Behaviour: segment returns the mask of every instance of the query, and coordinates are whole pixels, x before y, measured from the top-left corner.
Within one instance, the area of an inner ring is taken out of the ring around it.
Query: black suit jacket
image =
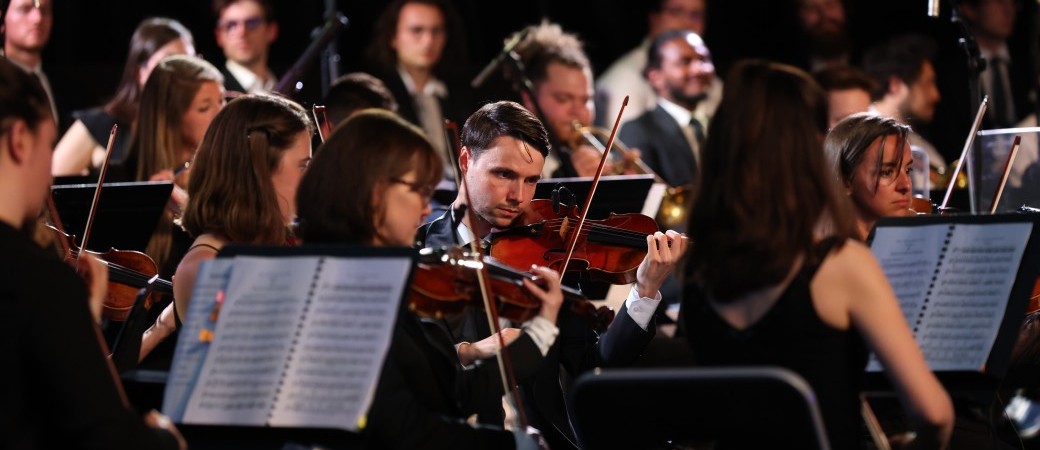
[[[500,398],[503,394],[499,372],[490,360],[466,370],[461,367],[452,342],[442,322],[419,318],[402,310],[368,415],[368,427],[364,430],[373,449],[464,449],[515,448],[513,434],[498,428],[472,427],[464,419],[474,413],[479,401],[488,397]],[[529,377],[539,368],[542,357],[537,347],[527,334],[523,334],[508,349],[510,358],[518,362],[517,378]]]
[[[655,109],[647,112],[635,119],[622,125],[619,135],[620,140],[630,147],[640,149],[643,162],[671,186],[693,185],[697,173],[696,160],[681,128],[674,118],[659,105]]]
[[[245,89],[227,68],[226,64],[221,63],[218,67],[221,73],[224,77],[224,87],[226,92],[229,97],[232,96],[239,95],[247,93]]]
[[[439,102],[444,119],[452,120],[461,126],[472,112],[476,110],[476,102],[471,94],[472,90],[468,86],[452,80],[441,80],[446,86],[449,95],[445,98],[440,98]],[[416,125],[421,127],[414,100],[408,91],[399,74],[394,70],[371,70],[372,75],[378,78],[383,82],[394,97],[398,105],[398,114],[403,118]],[[443,139],[442,136],[435,136],[434,139]]]
[[[627,307],[622,307],[605,333],[597,334],[585,319],[574,313],[565,305],[560,311],[557,323],[560,333],[540,367],[531,378],[520,382],[523,403],[530,425],[539,429],[552,449],[578,449],[569,417],[569,409],[565,401],[564,388],[581,374],[596,367],[628,365],[638,357],[650,342],[657,329],[652,320],[647,330],[641,329],[627,313]],[[454,244],[449,211],[440,217],[420,227],[417,237],[421,246],[434,247]],[[456,341],[475,342],[490,335],[490,330],[480,311],[470,311],[463,320],[455,322],[452,332]],[[478,411],[484,413],[479,416],[482,423],[501,424],[501,416],[491,412],[501,410],[499,397],[485,397]],[[523,362],[514,362],[513,367],[519,371]]]

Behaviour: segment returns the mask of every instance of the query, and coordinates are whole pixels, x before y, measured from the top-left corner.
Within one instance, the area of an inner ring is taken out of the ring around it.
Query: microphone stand
[[[330,44],[341,29],[347,26],[349,20],[341,13],[336,11],[332,17],[328,18],[321,29],[319,34],[311,43],[293,65],[276,84],[274,91],[290,97],[300,90],[299,82],[306,73],[310,65],[323,49]]]
[[[963,51],[966,59],[968,71],[968,88],[971,111],[977,111],[981,103],[981,74],[986,68],[986,62],[982,57],[977,43],[969,27],[959,15],[957,1],[949,0],[951,15],[950,21],[955,24],[961,35],[958,39],[958,45]],[[976,187],[981,185],[981,172],[982,162],[982,155],[976,143],[972,156],[966,160],[968,175],[969,202],[971,214],[976,214],[978,209]],[[950,183],[956,183],[954,178]]]
[[[510,51],[506,59],[508,63],[506,66],[512,68],[515,76],[514,88],[518,90],[517,94],[522,98],[522,94],[526,93],[531,100],[534,110],[532,112],[542,123],[547,132],[548,140],[553,146],[549,151],[555,153],[560,160],[560,165],[564,164],[562,152],[558,148],[560,144],[540,105],[537,100],[533,83],[526,74],[526,67],[518,54],[514,51]]]
[[[341,60],[341,56],[339,55],[337,42],[334,38],[325,47],[322,51],[322,56],[320,60],[321,70],[321,98],[327,96],[333,82],[339,78],[339,64]],[[339,13],[336,8],[336,0],[325,0],[324,5],[324,15],[326,22],[335,18]],[[316,36],[321,32],[321,28],[315,28],[311,36]]]

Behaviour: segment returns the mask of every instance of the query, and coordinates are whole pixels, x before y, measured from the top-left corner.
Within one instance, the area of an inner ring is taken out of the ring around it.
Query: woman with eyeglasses
[[[299,235],[304,244],[343,244],[412,247],[423,218],[431,212],[430,199],[433,187],[442,179],[443,163],[422,131],[387,110],[369,109],[354,114],[336,129],[319,150],[298,191]],[[364,431],[373,449],[490,449],[537,448],[537,439],[524,430],[509,432],[500,428],[471,426],[464,420],[475,412],[476,399],[492,396],[502,398],[502,384],[493,360],[464,371],[447,330],[441,321],[421,319],[408,311],[399,317]],[[556,317],[563,300],[558,273],[548,268],[531,269],[549,283],[544,289],[531,283],[525,283],[532,294],[543,302],[538,317],[526,323],[520,336],[507,347],[518,381],[533,374],[556,337]],[[531,329],[538,327],[548,330],[547,335]]]

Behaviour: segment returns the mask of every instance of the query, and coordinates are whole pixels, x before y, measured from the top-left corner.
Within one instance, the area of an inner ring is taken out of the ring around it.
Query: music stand
[[[144,251],[169,199],[173,186],[171,182],[130,182],[128,183],[107,183],[102,186],[102,193],[96,211],[88,249],[102,252],[112,249]],[[53,186],[51,193],[66,232],[79,238],[83,232],[92,202],[96,185],[86,184]]]
[[[587,373],[577,380],[570,392],[573,415],[572,420],[578,439],[585,450],[625,448],[674,448],[688,444],[716,442],[735,444],[738,449],[774,446],[779,442],[790,448],[830,449],[822,417],[812,389],[802,377],[786,369],[775,367],[717,367],[713,368],[650,369],[611,369]]]
[[[604,176],[600,178],[599,184],[588,215],[588,219],[604,219],[611,213],[642,213],[654,181],[653,175],[645,175],[632,175]],[[566,187],[573,195],[580,212],[591,187],[592,178],[552,178],[539,181],[536,187],[534,199],[551,199],[552,191],[559,185]]]

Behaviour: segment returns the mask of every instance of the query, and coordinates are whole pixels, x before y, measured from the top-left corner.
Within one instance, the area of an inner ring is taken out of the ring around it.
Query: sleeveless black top
[[[683,306],[684,323],[690,345],[699,364],[707,366],[734,366],[767,365],[785,367],[804,377],[815,392],[832,449],[858,448],[861,422],[859,396],[868,355],[865,343],[855,329],[838,330],[824,323],[816,313],[809,286],[819,266],[837,242],[831,238],[817,245],[815,258],[807,262],[770,310],[757,322],[742,330],[735,329],[722,318],[706,300],[703,288],[695,283],[687,284]],[[781,423],[773,429],[784,430]]]

